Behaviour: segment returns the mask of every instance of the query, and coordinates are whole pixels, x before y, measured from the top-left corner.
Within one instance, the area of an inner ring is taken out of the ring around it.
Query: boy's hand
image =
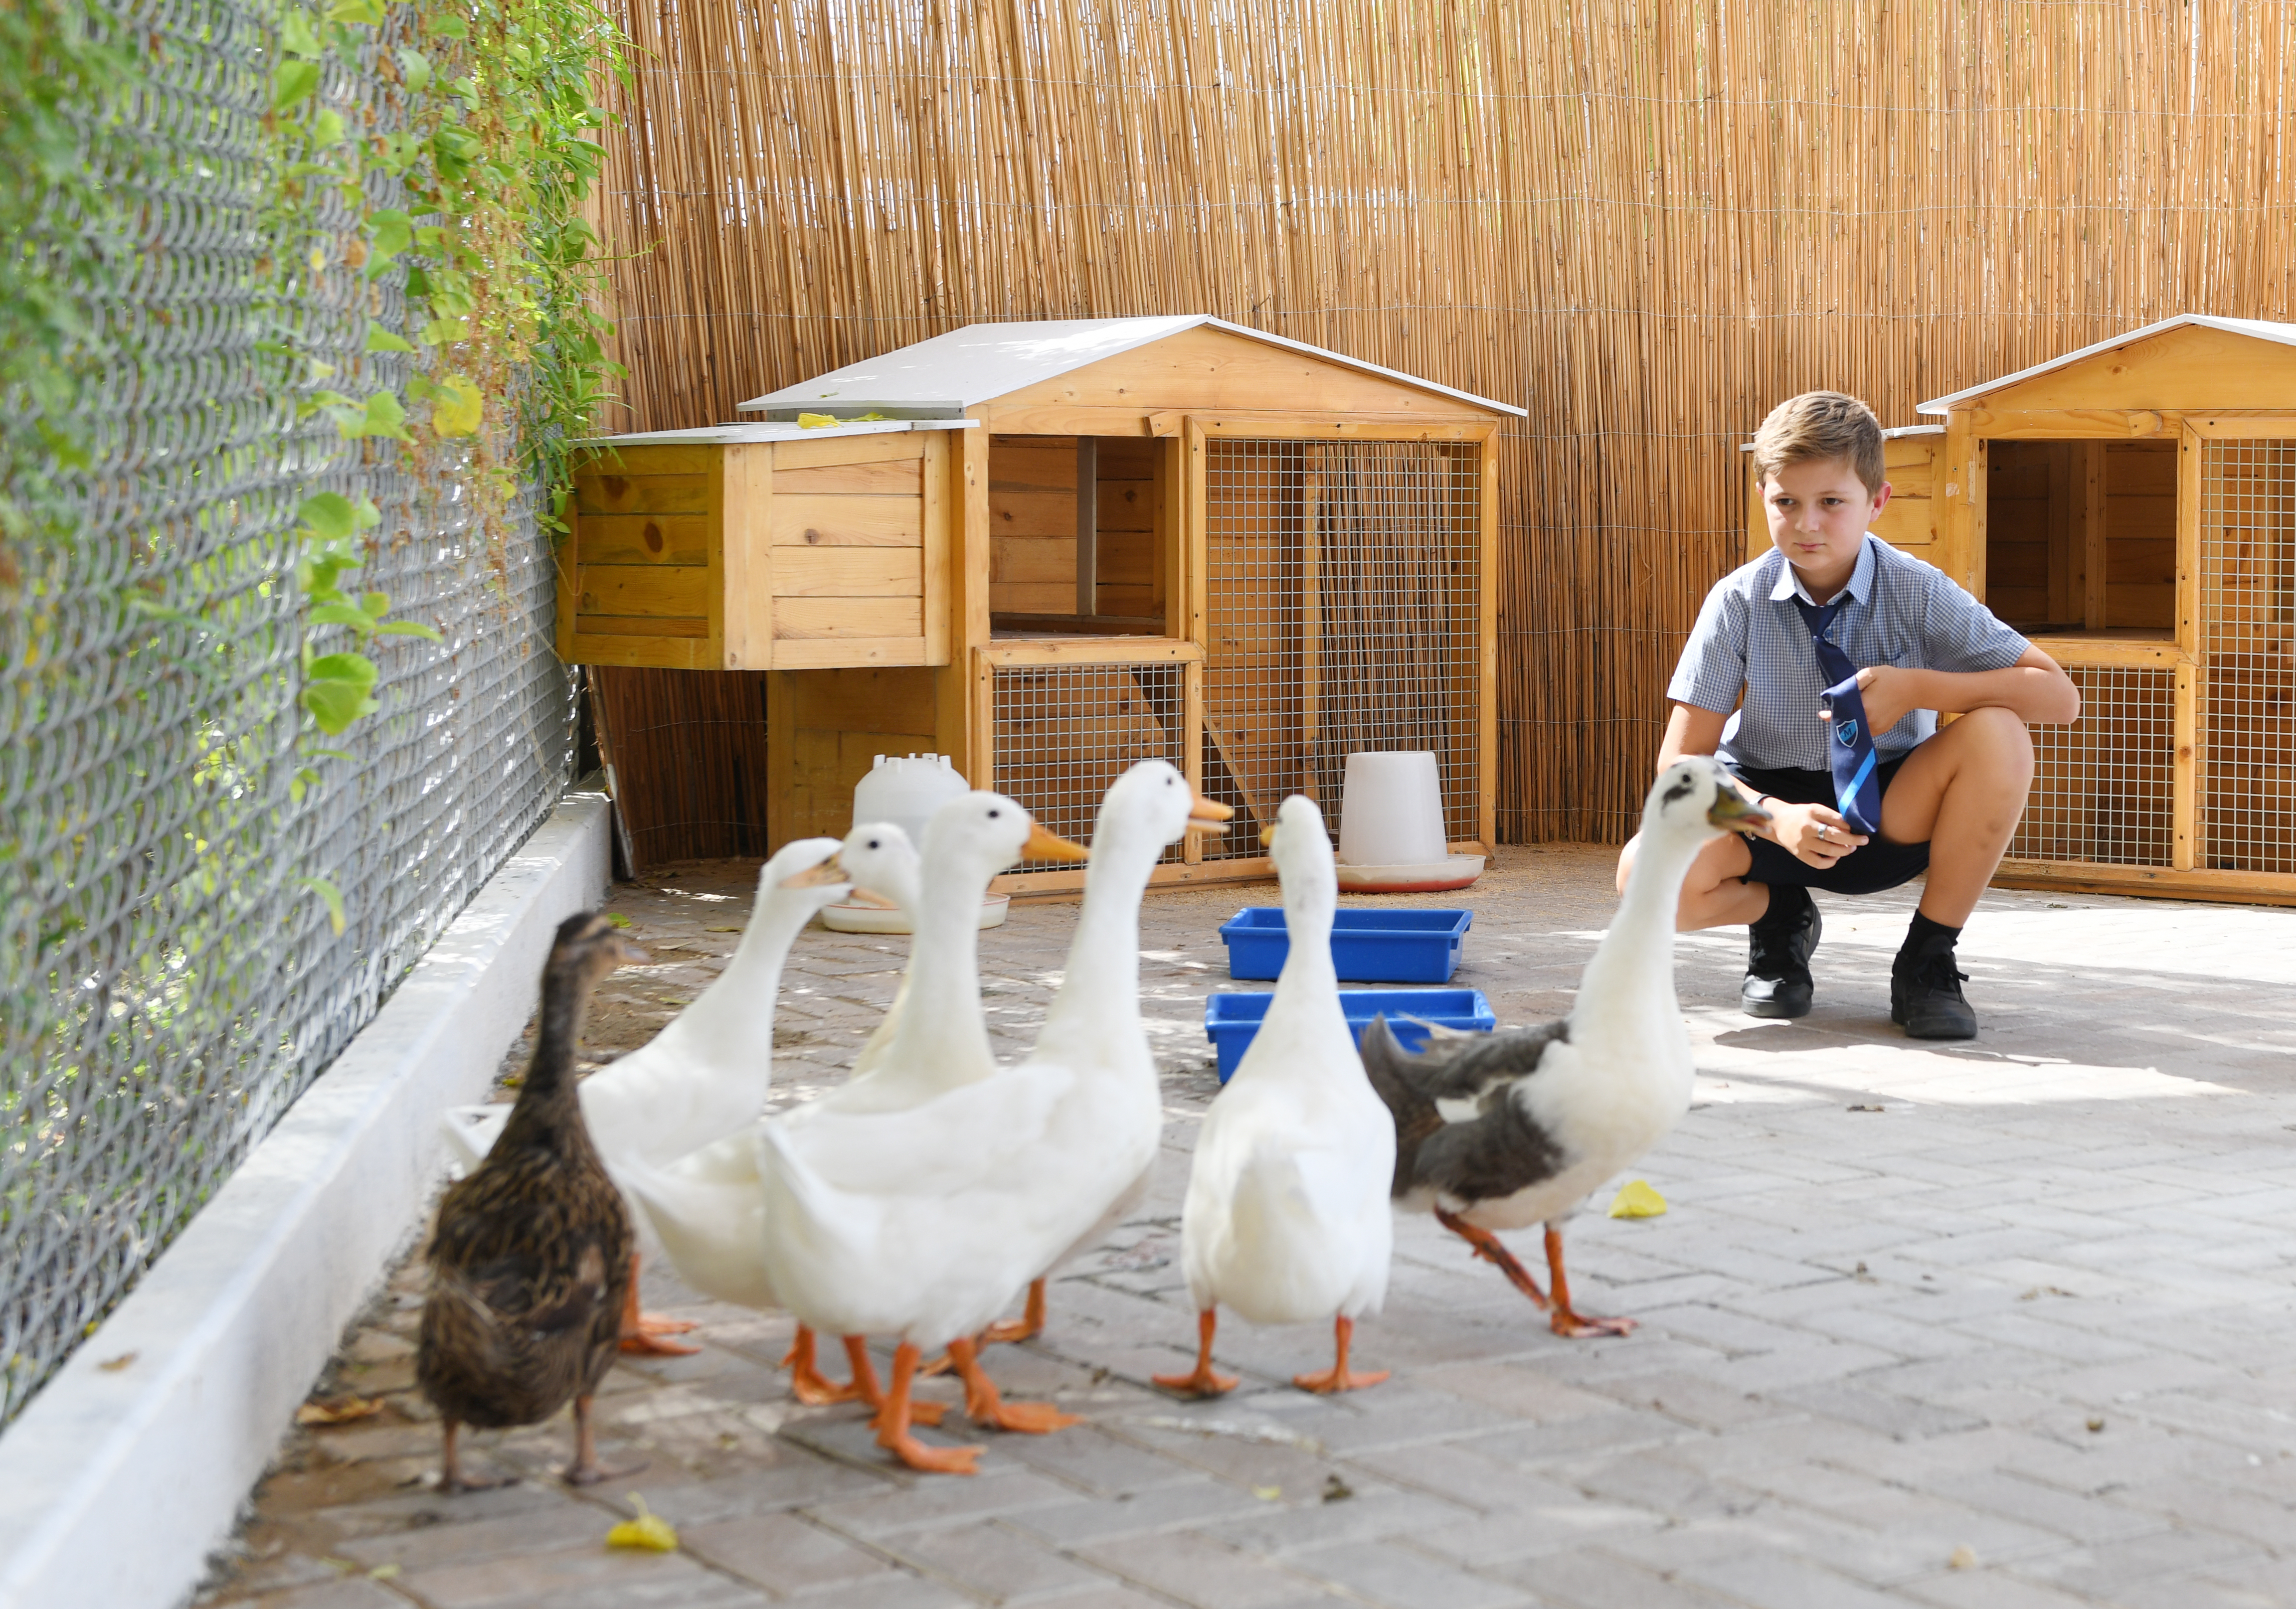
[[[1794,804],[1770,798],[1763,806],[1774,818],[1767,835],[1807,864],[1821,869],[1828,868],[1869,839],[1853,831],[1840,814],[1824,805]]]
[[[1865,710],[1867,730],[1876,737],[1890,730],[1913,709],[1920,706],[1912,701],[1908,673],[1901,667],[1883,666],[1860,669],[1857,681]]]

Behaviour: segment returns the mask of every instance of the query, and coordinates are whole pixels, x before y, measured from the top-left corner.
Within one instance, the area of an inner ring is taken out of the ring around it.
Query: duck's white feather
[[[832,838],[792,841],[760,870],[757,900],[740,942],[719,976],[649,1042],[586,1077],[577,1089],[585,1121],[602,1159],[617,1180],[633,1164],[659,1168],[758,1119],[770,1092],[775,1005],[786,958],[804,926],[821,907],[843,891],[837,884],[788,890],[782,882],[821,865],[840,847]],[[450,1155],[467,1172],[483,1160],[499,1135],[511,1107],[500,1104],[449,1108],[441,1120]]]
[[[1119,778],[1103,804],[1066,976],[1034,1052],[1019,1066],[935,1097],[902,1113],[824,1115],[802,1123],[767,1123],[759,1156],[766,1190],[765,1264],[774,1289],[798,1317],[829,1333],[891,1334],[931,1346],[983,1327],[1022,1289],[1095,1228],[1152,1165],[1161,1126],[1160,1095],[1138,1013],[1138,906],[1159,854],[1185,830],[1192,793],[1174,767],[1147,761]],[[912,1025],[928,1021],[922,987],[908,1009]],[[939,894],[928,878],[927,903]]]
[[[1215,1099],[1199,1134],[1183,1216],[1183,1262],[1192,1299],[1200,1311],[1224,1303],[1257,1323],[1291,1323],[1376,1311],[1384,1297],[1391,1254],[1392,1220],[1388,1197],[1395,1163],[1395,1131],[1389,1112],[1367,1082],[1341,1004],[1329,945],[1337,877],[1320,813],[1310,801],[1295,796],[1280,806],[1275,846],[1290,939],[1287,959],[1262,1025],[1237,1069]]]

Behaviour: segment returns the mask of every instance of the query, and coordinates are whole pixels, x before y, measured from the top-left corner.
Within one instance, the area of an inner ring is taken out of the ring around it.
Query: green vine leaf
[[[309,890],[320,898],[327,911],[332,933],[339,937],[344,933],[346,926],[346,911],[344,899],[338,886],[326,878],[307,876],[297,878],[298,885]],[[307,773],[314,782],[317,780],[315,773]]]
[[[317,61],[324,53],[313,20],[308,12],[299,10],[287,12],[282,18],[280,29],[280,46],[290,54],[310,61]]]
[[[411,353],[417,350],[413,344],[377,324],[370,323],[364,348],[368,353]]]
[[[348,498],[333,492],[322,492],[307,498],[299,507],[297,518],[299,523],[323,540],[333,542],[349,540],[359,527],[358,511]]]
[[[483,420],[484,402],[476,384],[465,376],[455,374],[438,382],[437,396],[432,406],[431,421],[433,430],[443,438],[476,435]]]
[[[317,89],[322,76],[318,63],[308,61],[283,61],[275,68],[273,100],[275,110],[283,110],[312,95]]]
[[[422,53],[411,47],[402,47],[395,53],[409,94],[422,94],[429,88],[433,74],[431,64]]]
[[[405,428],[406,414],[398,398],[392,392],[383,391],[372,395],[355,416],[340,408],[335,410],[339,430],[344,438],[382,437],[406,442],[413,439]]]
[[[327,680],[308,682],[301,692],[300,702],[322,731],[332,736],[340,734],[357,720],[378,710],[381,705],[369,695],[366,686],[343,681]]]

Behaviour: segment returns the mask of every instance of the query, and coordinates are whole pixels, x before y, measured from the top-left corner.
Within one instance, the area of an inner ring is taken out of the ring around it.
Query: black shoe
[[[1951,938],[1931,938],[1918,955],[1901,952],[1893,964],[1891,981],[1891,1019],[1905,1028],[1908,1037],[1935,1040],[1968,1040],[1977,1036],[1977,1018],[1959,987],[1968,976],[1958,972]]]
[[[1769,909],[1761,919],[1751,925],[1748,972],[1742,986],[1742,1008],[1748,1015],[1771,1018],[1800,1018],[1810,1011],[1815,990],[1808,963],[1822,935],[1822,918],[1808,891],[1799,886],[1772,886]]]

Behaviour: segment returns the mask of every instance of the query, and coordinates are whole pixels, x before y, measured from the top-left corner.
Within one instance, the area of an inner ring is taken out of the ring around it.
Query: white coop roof
[[[2006,376],[1918,404],[1918,413],[1944,416],[1956,405],[2025,380],[2076,364],[2103,353],[2183,327],[2202,327],[2296,347],[2296,323],[2228,318],[2188,314],[2179,315],[2107,339]]]
[[[1528,411],[1312,346],[1204,314],[1136,318],[979,323],[888,353],[740,404],[740,411],[793,419],[799,412],[881,412],[894,418],[956,418],[972,406],[1188,330],[1206,326],[1507,414],[1522,417]]]
[[[972,428],[976,421],[958,420],[851,421],[811,428],[792,422],[738,422],[712,426],[588,438],[578,445],[602,446],[751,445],[791,440]]]

